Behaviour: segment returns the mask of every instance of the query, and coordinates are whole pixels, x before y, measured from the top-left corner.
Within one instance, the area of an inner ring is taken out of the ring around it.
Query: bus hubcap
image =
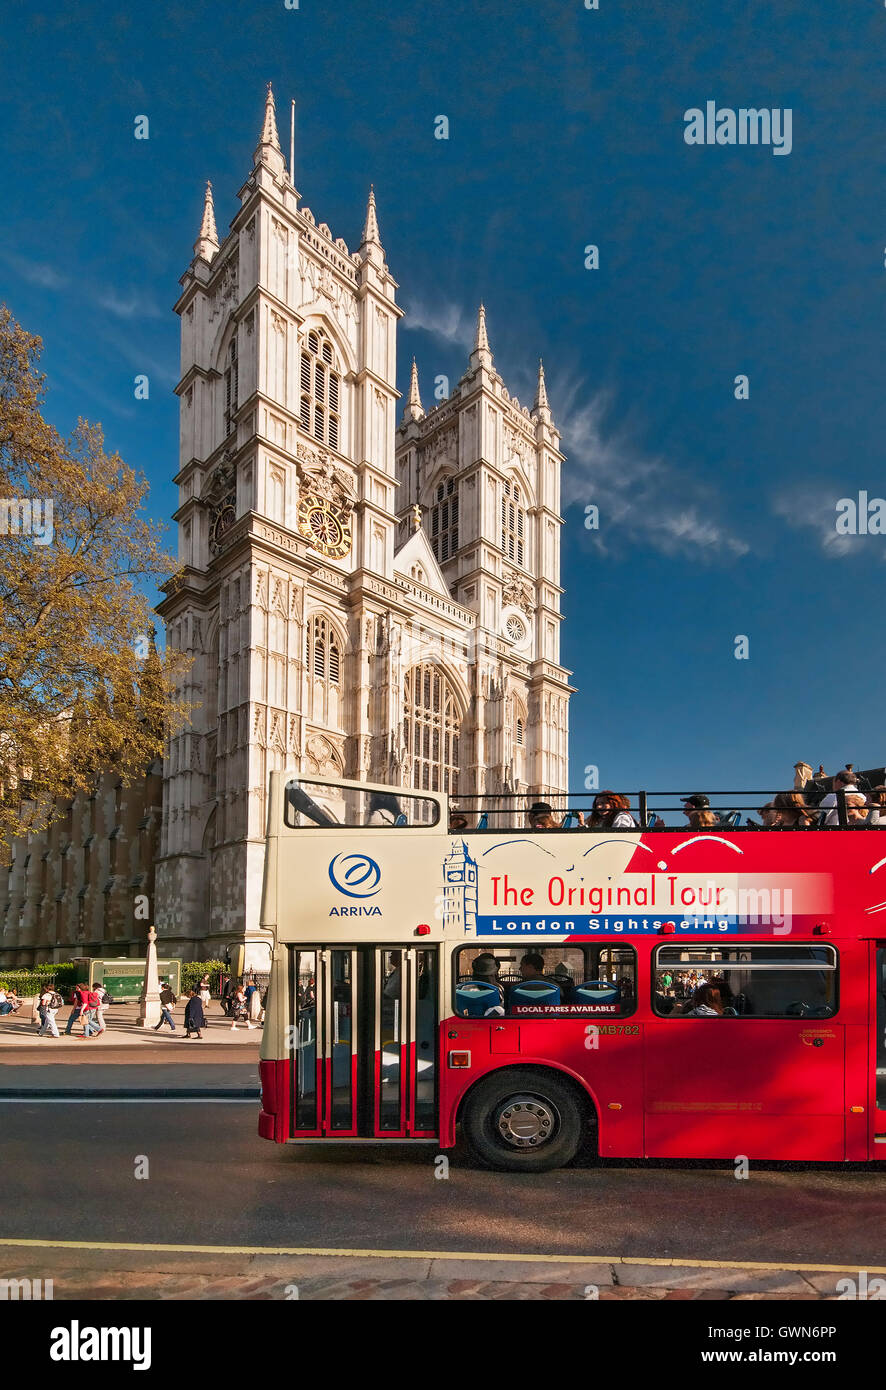
[[[551,1138],[556,1129],[557,1115],[550,1103],[536,1097],[521,1095],[509,1099],[499,1110],[497,1117],[498,1130],[503,1139],[511,1146],[519,1148],[540,1146]]]

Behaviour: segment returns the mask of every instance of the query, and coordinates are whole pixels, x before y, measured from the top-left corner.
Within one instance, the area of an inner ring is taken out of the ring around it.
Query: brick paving
[[[53,1300],[121,1301],[138,1300],[177,1301],[288,1301],[546,1301],[587,1301],[596,1287],[599,1301],[746,1301],[750,1300],[825,1301],[836,1299],[836,1290],[820,1291],[808,1283],[803,1291],[779,1292],[728,1288],[728,1275],[721,1280],[726,1287],[668,1287],[666,1272],[663,1284],[624,1285],[617,1282],[592,1286],[582,1282],[537,1279],[489,1280],[435,1276],[395,1277],[367,1277],[304,1273],[304,1260],[289,1278],[276,1271],[219,1269],[217,1259],[212,1269],[155,1271],[146,1269],[90,1270],[55,1260],[50,1276],[45,1258],[10,1261],[6,1266],[6,1278],[53,1278]],[[617,1267],[611,1267],[611,1279],[618,1280]]]

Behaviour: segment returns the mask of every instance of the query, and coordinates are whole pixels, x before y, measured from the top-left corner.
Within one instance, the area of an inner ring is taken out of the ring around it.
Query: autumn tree
[[[29,829],[40,829],[55,817],[58,801],[93,787],[100,772],[114,769],[126,783],[143,774],[149,762],[162,755],[165,732],[184,723],[188,712],[176,689],[188,659],[175,652],[158,655],[153,639],[151,589],[175,574],[175,562],[160,549],[159,529],[142,512],[148,490],[146,479],[105,449],[101,427],[80,420],[70,439],[63,439],[41,414],[46,382],[38,367],[42,341],[26,332],[0,305],[0,857],[7,857],[11,840]]]

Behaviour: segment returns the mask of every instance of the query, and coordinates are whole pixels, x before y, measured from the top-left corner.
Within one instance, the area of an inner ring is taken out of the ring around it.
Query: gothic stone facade
[[[568,674],[559,663],[559,486],[562,456],[541,370],[533,409],[511,397],[495,367],[482,307],[468,367],[449,398],[425,413],[414,363],[407,405],[398,426],[396,284],[386,262],[371,191],[360,248],[353,252],[304,206],[284,164],[269,90],[261,138],[227,238],[218,240],[211,188],[207,188],[202,225],[176,307],[181,319],[181,410],[178,530],[183,579],[160,604],[169,642],[194,658],[184,686],[194,705],[192,725],[171,741],[164,767],[155,910],[161,954],[203,959],[222,953],[233,942],[257,943],[251,957],[259,965],[267,949],[258,926],[269,772],[278,768],[458,792],[552,792],[567,788]]]
[[[153,763],[145,777],[125,788],[112,772],[101,777],[91,795],[80,793],[70,802],[59,806],[60,815],[48,830],[15,841],[12,861],[4,872],[7,880],[5,902],[0,902],[0,968],[27,966],[37,962],[67,960],[77,956],[143,956],[154,903],[154,867],[160,839],[162,766]]]

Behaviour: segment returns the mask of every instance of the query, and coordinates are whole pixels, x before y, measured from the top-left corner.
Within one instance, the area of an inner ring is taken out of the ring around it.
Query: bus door
[[[431,1138],[436,1136],[438,948],[400,949],[361,947],[290,948],[290,1009],[293,1064],[290,1069],[290,1131],[292,1138]]]
[[[367,1046],[365,1055],[372,1058],[373,1072],[365,1091],[372,1099],[372,1114],[366,1116],[366,1126],[373,1137],[436,1137],[437,1053],[437,948],[413,949],[374,949],[372,977],[366,986],[372,1001],[374,1029],[371,1049]]]

